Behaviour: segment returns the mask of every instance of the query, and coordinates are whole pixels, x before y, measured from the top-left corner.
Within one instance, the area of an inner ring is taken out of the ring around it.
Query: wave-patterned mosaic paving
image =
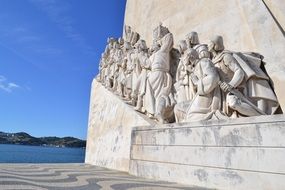
[[[192,187],[188,187],[172,183],[151,180],[134,177],[126,173],[106,169],[84,164],[0,164],[0,190],[7,190],[15,189],[22,190],[71,190],[95,190],[99,189],[110,190],[146,190],[150,189],[161,190],[159,189],[168,190],[201,190],[205,188]]]

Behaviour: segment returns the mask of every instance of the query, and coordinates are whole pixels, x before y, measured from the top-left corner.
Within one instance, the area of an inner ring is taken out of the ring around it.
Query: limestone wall
[[[284,160],[285,154],[285,115],[279,115],[252,117],[227,120],[217,120],[188,123],[179,123],[159,125],[150,120],[145,116],[135,111],[117,96],[104,87],[94,79],[92,84],[86,156],[86,163],[108,168],[129,172],[130,174],[146,178],[168,181],[209,188],[241,190],[248,189],[284,189],[285,183],[285,164]]]
[[[94,79],[92,85],[90,103],[88,131],[86,153],[85,163],[86,163],[108,168],[124,171],[128,171],[129,169],[130,152],[131,132],[132,127],[137,126],[148,125],[152,122],[148,118],[134,111],[132,107],[129,106],[121,100],[115,95],[104,87]]]
[[[285,98],[283,95],[285,91],[283,87],[285,83],[285,38],[283,33],[274,20],[264,3],[265,3],[280,25],[284,30],[285,22],[285,4],[283,0],[226,0],[127,0],[125,15],[125,24],[130,26],[136,31],[141,34],[142,38],[146,40],[149,47],[152,41],[152,30],[157,26],[160,21],[173,33],[176,44],[180,40],[184,39],[185,35],[192,31],[198,31],[201,43],[208,43],[212,35],[223,35],[226,49],[237,51],[255,51],[260,53],[265,56],[266,68],[274,83],[276,92],[280,103],[283,110],[285,110]]]
[[[285,119],[284,115],[276,115],[272,116],[265,116],[246,118],[224,121],[210,121],[197,123],[177,124],[148,127],[140,127],[134,128],[132,135],[132,143],[130,173],[134,175],[153,179],[164,180],[203,187],[219,189],[243,190],[247,189],[270,190],[268,189],[280,190],[284,189],[285,185],[285,141],[284,137],[285,131]]]

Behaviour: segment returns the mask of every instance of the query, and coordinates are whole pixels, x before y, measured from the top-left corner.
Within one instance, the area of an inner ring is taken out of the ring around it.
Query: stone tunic
[[[246,98],[254,104],[260,109],[268,114],[274,114],[277,109],[279,105],[276,97],[274,93],[269,84],[269,79],[264,72],[260,69],[261,60],[249,54],[230,52],[225,50],[213,59],[213,62],[218,69],[220,77],[222,81],[227,83],[241,92],[244,96]],[[226,92],[222,92],[223,112],[230,116],[232,114],[232,110],[229,107],[227,102],[228,96],[234,96]],[[262,104],[266,106],[259,107],[258,102],[261,100],[265,102]]]
[[[186,112],[186,119],[183,121],[190,121],[188,122],[197,121],[211,119],[214,114],[220,109],[220,93],[218,85],[219,80],[219,76],[212,62],[207,58],[202,58],[196,65],[193,74],[198,77],[197,88],[197,92],[190,104]]]
[[[158,103],[159,105],[159,99],[164,97],[166,102],[171,91],[172,85],[172,78],[170,74],[169,75],[170,63],[170,50],[172,49],[173,41],[173,37],[171,33],[168,33],[167,35],[163,37],[162,48],[155,53],[149,58],[151,63],[151,70],[148,76],[146,83],[146,93],[144,99],[144,106],[149,114],[156,114]]]

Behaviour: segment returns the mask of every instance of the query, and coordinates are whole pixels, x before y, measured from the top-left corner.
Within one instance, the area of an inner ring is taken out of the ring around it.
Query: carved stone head
[[[109,38],[108,41],[108,45],[109,49],[115,49],[116,47],[117,39],[113,38]]]
[[[205,44],[200,44],[194,47],[198,53],[199,55],[200,60],[202,58],[210,58],[210,52],[208,50],[208,46]]]
[[[143,51],[147,51],[147,48],[145,40],[140,40],[135,44],[135,48],[140,52]]]
[[[120,37],[118,40],[118,43],[122,46],[124,43],[124,39]]]
[[[110,37],[107,39],[107,43],[110,44],[114,42],[115,40],[116,42],[116,39],[112,37]]]
[[[186,41],[188,48],[193,48],[194,46],[199,44],[199,40],[198,33],[194,31],[190,32],[190,33],[186,35]]]
[[[119,49],[120,47],[120,45],[118,41],[115,41],[113,46],[115,49]]]
[[[125,28],[126,33],[130,33],[131,31],[131,27],[126,25]]]
[[[104,59],[108,56],[107,55],[106,53],[102,53],[101,56],[102,59]]]
[[[139,47],[141,51],[146,51],[148,49],[146,44],[145,40],[141,40],[137,41],[139,42]]]
[[[132,31],[131,27],[126,25],[125,28],[125,40],[127,40],[127,42],[130,38],[130,36]]]
[[[134,44],[133,48],[134,46],[134,51],[137,52],[141,52],[140,43],[140,41],[138,41]]]
[[[126,51],[131,49],[131,46],[130,42],[125,41],[124,44],[124,50]]]
[[[213,52],[213,51],[217,52],[222,51],[224,50],[223,37],[221,36],[217,36],[219,35],[215,36],[211,39],[209,46],[209,51]]]
[[[170,33],[167,27],[162,26],[162,23],[159,23],[159,26],[154,29],[153,34],[153,41],[156,42],[163,38],[166,34]]]

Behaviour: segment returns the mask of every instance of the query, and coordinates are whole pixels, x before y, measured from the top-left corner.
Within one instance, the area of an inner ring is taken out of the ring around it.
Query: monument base
[[[95,80],[94,79],[92,86],[86,156],[85,162],[91,164],[107,168],[128,172],[133,175],[141,177],[167,181],[196,186],[219,189],[237,189],[241,190],[248,189],[284,189],[285,185],[285,115],[279,115],[263,116],[224,120],[213,120],[189,123],[177,123],[160,125],[139,113]]]
[[[284,115],[273,115],[271,116],[264,116],[236,119],[224,121],[210,121],[179,124],[160,125],[149,127],[137,127],[132,130],[132,136],[130,174],[142,177],[175,182],[209,188],[226,189],[284,189],[285,185],[285,164],[284,160],[285,156],[285,119]]]
[[[131,133],[132,127],[149,125],[153,122],[145,116],[133,110],[133,107],[128,105],[118,97],[108,90],[94,79],[92,83],[89,117],[88,132],[85,163],[96,165],[98,166],[123,171],[129,171]]]

